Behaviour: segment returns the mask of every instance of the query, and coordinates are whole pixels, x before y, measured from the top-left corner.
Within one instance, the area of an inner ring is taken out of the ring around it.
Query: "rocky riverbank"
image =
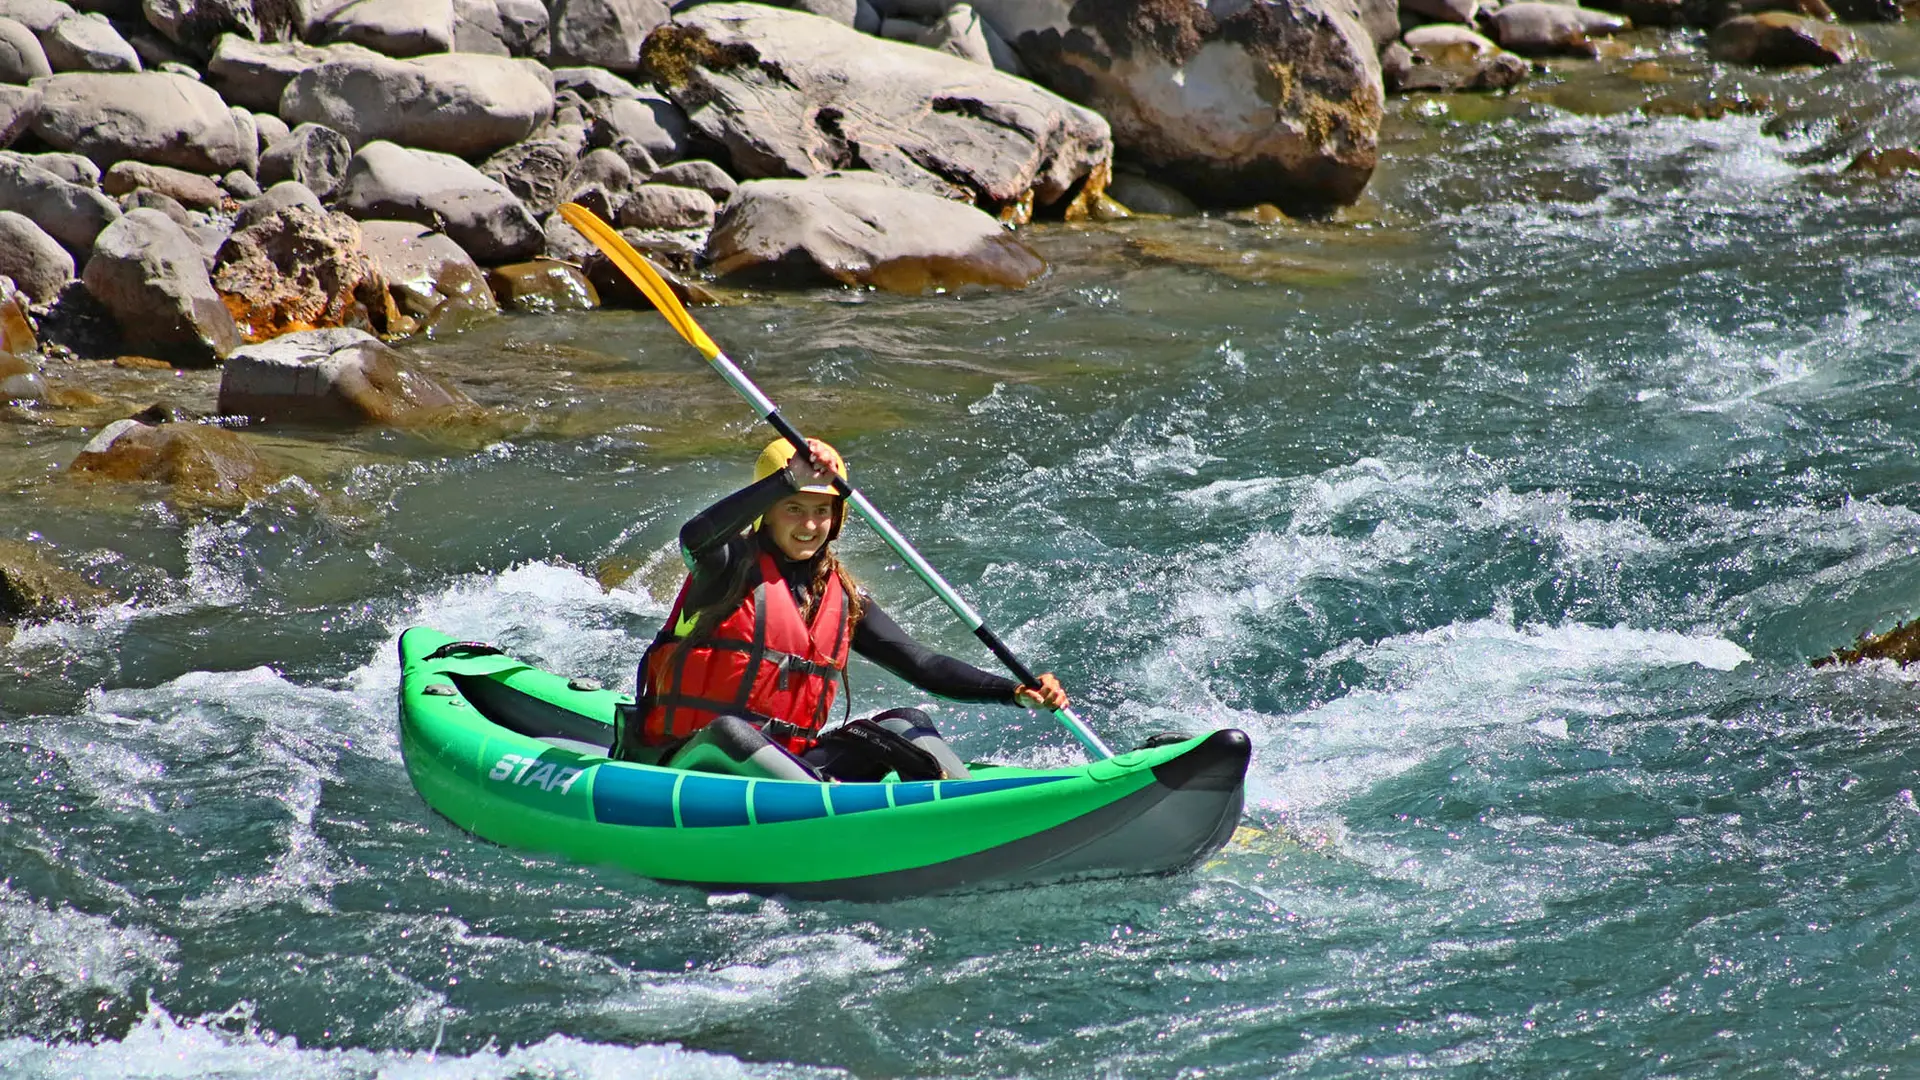
[[[1604,0],[1609,9],[1473,0],[1062,3],[1049,0],[803,0],[791,9],[752,4],[661,5],[655,0],[362,0],[340,5],[110,0],[0,0],[0,387],[9,423],[83,427],[91,440],[59,465],[74,480],[156,484],[180,505],[242,502],[286,478],[262,440],[348,426],[511,431],[519,420],[419,366],[402,345],[504,310],[537,313],[645,303],[554,209],[575,200],[614,223],[697,303],[717,289],[821,284],[900,291],[1022,287],[1047,270],[1030,237],[1046,221],[1122,231],[1129,257],[1181,261],[1254,282],[1303,272],[1298,262],[1181,240],[1181,220],[1363,219],[1392,95],[1471,91],[1526,95],[1534,83],[1564,85],[1566,65],[1609,65],[1617,84],[1666,87],[1630,107],[1701,114],[1753,106],[1757,96],[1726,92],[1727,71],[1860,60],[1871,52],[1840,20],[1898,20],[1898,7],[1860,0],[1830,10],[1819,0]],[[1920,160],[1912,147],[1865,123],[1836,136],[1854,168],[1885,174]],[[35,597],[0,606],[0,620],[58,608],[58,572],[23,570]],[[1694,75],[1662,55],[1670,43],[1691,57],[1706,53]],[[172,377],[172,391],[140,399],[151,376]],[[1166,219],[1145,233],[1127,218]]]

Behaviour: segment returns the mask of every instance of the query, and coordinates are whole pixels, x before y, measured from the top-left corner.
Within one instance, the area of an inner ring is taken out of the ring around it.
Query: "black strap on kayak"
[[[450,642],[442,645],[423,657],[423,661],[430,661],[448,658],[465,658],[486,655],[504,655],[504,650],[488,642],[474,640]]]

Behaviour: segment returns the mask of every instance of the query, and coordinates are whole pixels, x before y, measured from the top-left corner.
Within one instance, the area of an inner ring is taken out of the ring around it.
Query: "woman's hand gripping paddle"
[[[651,264],[598,216],[578,204],[564,203],[557,208],[565,220],[603,252],[635,283],[681,336],[692,345],[802,456],[809,456],[805,437],[779,414],[779,410],[698,325]],[[833,486],[994,655],[1027,687],[1038,687],[1037,678],[862,493],[837,476],[832,477]],[[1113,752],[1067,707],[1053,713],[1094,758],[1109,758]]]

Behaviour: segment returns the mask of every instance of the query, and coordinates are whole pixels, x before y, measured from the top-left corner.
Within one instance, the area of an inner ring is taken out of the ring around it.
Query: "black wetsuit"
[[[730,580],[755,561],[759,549],[772,554],[804,612],[808,599],[807,587],[815,571],[815,560],[798,562],[787,559],[774,545],[745,530],[777,501],[794,491],[782,470],[721,500],[688,521],[680,531],[680,543],[691,581],[684,608],[696,611],[723,598]],[[944,699],[961,702],[1015,705],[1016,681],[989,673],[963,661],[933,651],[912,640],[864,590],[861,594],[862,614],[854,629],[850,649],[921,689]]]

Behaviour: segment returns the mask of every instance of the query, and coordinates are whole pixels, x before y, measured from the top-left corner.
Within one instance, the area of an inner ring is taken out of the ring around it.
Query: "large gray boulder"
[[[307,0],[141,0],[145,21],[169,41],[192,57],[204,59],[214,52],[222,35],[231,34],[255,42],[296,40],[305,33],[311,17]]]
[[[207,80],[228,102],[261,112],[277,115],[286,85],[294,76],[307,69],[335,59],[378,57],[377,53],[358,45],[342,44],[320,47],[297,42],[260,43],[235,34],[226,34],[219,38],[206,67]]]
[[[10,18],[20,23],[37,36],[49,32],[61,21],[75,13],[75,9],[63,0],[0,0],[0,17]]]
[[[539,136],[513,145],[492,156],[479,167],[482,173],[503,185],[524,203],[532,214],[538,217],[550,212],[568,195],[576,181],[585,152],[584,139],[569,138],[564,132]]]
[[[185,364],[212,365],[241,344],[233,317],[212,286],[203,252],[192,236],[159,210],[133,209],[100,232],[80,277],[90,294],[111,313],[131,351]]]
[[[134,49],[105,17],[92,14],[76,14],[56,24],[41,40],[49,63],[57,71],[136,72],[142,70],[142,62]]]
[[[1384,94],[1373,40],[1349,7],[1330,0],[1251,0],[1235,4],[1157,3],[1152,0],[973,0],[974,7],[1016,47],[1032,78],[1106,116],[1120,151],[1155,175],[1208,204],[1227,206],[1273,203],[1292,213],[1319,214],[1359,198],[1376,164]]]
[[[0,16],[0,83],[25,84],[31,79],[52,74],[53,69],[38,37],[27,27],[15,19]]]
[[[320,124],[303,123],[267,148],[261,156],[258,179],[261,184],[269,186],[288,180],[297,181],[322,199],[331,196],[343,179],[353,155],[352,147],[344,136]]]
[[[923,47],[940,51],[986,66],[995,67],[986,24],[969,3],[961,2],[956,4],[917,37],[917,43]]]
[[[49,304],[75,275],[75,263],[71,254],[55,239],[26,216],[12,211],[0,211],[0,275],[11,279],[36,304]]]
[[[761,180],[742,183],[715,226],[707,254],[716,273],[803,282],[824,280],[907,293],[977,284],[1020,288],[1044,272],[1045,263],[990,216],[965,204],[893,186],[877,176],[842,175],[801,180]]]
[[[162,72],[130,73],[65,73],[35,82],[43,97],[32,132],[53,148],[81,153],[103,167],[129,159],[217,175],[251,162],[258,152],[251,128],[243,132],[229,108],[212,88],[185,76]]]
[[[676,103],[655,93],[636,90],[631,96],[607,96],[590,99],[587,105],[591,118],[590,138],[594,147],[618,148],[625,144],[636,145],[646,151],[646,159],[660,166],[680,159],[687,151],[689,139],[689,127],[686,115]]]
[[[451,51],[454,45],[454,0],[350,0],[326,14],[314,29],[313,35],[321,42],[358,44],[389,57],[399,58]]]
[[[550,17],[546,6],[538,0],[497,0],[495,7],[501,26],[501,38],[510,55],[545,60],[550,57]]]
[[[453,51],[504,56],[516,55],[506,42],[506,30],[495,0],[452,0],[452,17]]]
[[[409,221],[439,229],[481,263],[503,263],[531,257],[542,249],[545,240],[535,218],[509,190],[466,162],[451,155],[405,148],[389,142],[375,142],[359,148],[336,195],[336,205],[356,218]]]
[[[267,422],[396,425],[425,422],[476,409],[469,397],[419,370],[402,355],[364,331],[341,328],[295,332],[269,342],[247,346],[233,353],[224,364],[218,399],[218,409],[224,415],[247,416]]]
[[[622,227],[645,229],[695,230],[712,228],[716,217],[716,202],[710,195],[698,189],[660,184],[642,184],[632,190],[622,204],[617,216],[617,224]]]
[[[30,130],[39,110],[42,96],[39,90],[30,86],[0,85],[0,147],[10,146],[18,137]]]
[[[1061,203],[1086,183],[1097,192],[1108,170],[1113,142],[1101,116],[1032,84],[945,53],[868,37],[827,18],[752,4],[694,6],[648,38],[644,52],[648,73],[686,112],[694,128],[729,151],[733,175],[743,178],[810,177],[841,169],[873,170],[908,188],[976,203],[1017,221],[1032,207]]]
[[[82,265],[92,249],[99,233],[121,215],[120,208],[101,192],[69,181],[35,165],[24,155],[0,154],[0,209],[24,215],[53,237]]]
[[[477,54],[442,54],[403,60],[369,57],[334,60],[302,71],[287,84],[278,114],[291,124],[316,123],[338,131],[356,148],[381,139],[420,149],[478,159],[526,138],[551,119],[554,97],[550,79],[535,62]]]
[[[82,155],[53,151],[28,154],[15,151],[0,151],[0,160],[18,161],[46,171],[69,183],[91,189],[99,189],[102,185],[102,171],[99,166]]]
[[[554,66],[593,66],[628,75],[638,70],[641,46],[651,31],[668,21],[668,9],[660,0],[555,0],[551,7],[550,56]]]

